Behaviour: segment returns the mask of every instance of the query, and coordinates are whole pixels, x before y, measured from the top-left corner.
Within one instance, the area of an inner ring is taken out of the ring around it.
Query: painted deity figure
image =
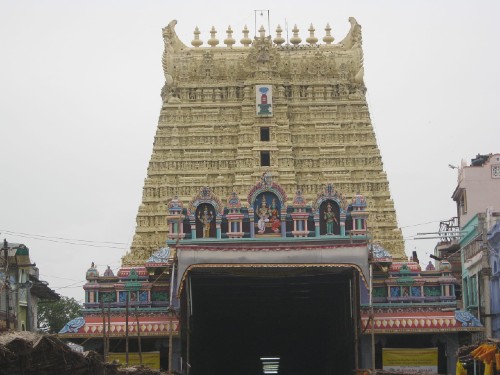
[[[324,213],[324,219],[326,223],[326,229],[327,235],[333,235],[333,227],[334,221],[337,225],[339,223],[338,222],[333,211],[333,207],[329,202],[326,209]]]
[[[258,233],[262,235],[265,231],[265,226],[268,221],[269,223],[269,218],[270,214],[269,209],[267,206],[267,204],[264,194],[262,197],[261,205],[259,208],[257,213],[259,218],[257,225],[258,227]]]
[[[205,205],[203,212],[203,214],[199,212],[198,218],[201,223],[202,223],[203,227],[203,238],[209,238],[210,236],[210,226],[213,219],[213,215],[208,211],[208,207],[206,206]]]
[[[281,223],[279,219],[279,213],[276,204],[276,198],[273,198],[271,203],[270,210],[270,216],[271,216],[270,220],[271,224],[271,228],[275,233],[279,233],[280,231],[280,227]]]

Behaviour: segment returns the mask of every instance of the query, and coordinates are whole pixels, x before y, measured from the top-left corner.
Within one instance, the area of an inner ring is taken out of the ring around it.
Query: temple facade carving
[[[140,265],[172,235],[173,219],[169,221],[169,205],[174,197],[183,204],[181,212],[175,213],[188,223],[183,228],[184,239],[203,220],[211,220],[207,232],[198,231],[196,237],[202,240],[205,235],[223,238],[228,206],[225,200],[234,193],[242,200],[242,207],[231,211],[232,237],[257,235],[262,228],[267,234],[269,225],[260,228],[249,224],[258,218],[253,202],[243,200],[267,172],[285,193],[285,200],[272,190],[254,198],[270,207],[273,197],[280,213],[273,219],[279,220],[271,234],[282,234],[294,231],[304,236],[322,235],[327,229],[320,224],[328,210],[328,203],[313,210],[319,196],[330,183],[342,196],[343,201],[329,200],[332,212],[338,215],[338,226],[333,222],[333,235],[348,235],[351,228],[345,227],[349,204],[358,195],[364,196],[366,206],[366,229],[373,240],[389,250],[397,260],[405,258],[403,241],[371,120],[365,95],[361,26],[351,18],[351,30],[340,43],[334,44],[328,25],[324,39],[314,37],[314,26],[310,26],[306,45],[296,40],[286,45],[279,31],[274,39],[262,29],[253,40],[243,33],[242,46],[235,45],[234,30],[228,28],[226,38],[220,37],[223,43],[218,42],[214,33],[204,40],[196,28],[191,48],[181,41],[175,31],[176,20],[163,29],[164,49],[162,60],[165,81],[161,92],[162,106],[143,192],[142,203],[138,211],[136,232],[129,252],[123,258],[124,265]],[[203,202],[192,211],[192,203],[205,187],[219,200],[215,203]],[[305,206],[291,209],[297,190]],[[309,233],[307,227],[308,222],[313,223]],[[315,219],[318,223],[318,233],[314,226]]]

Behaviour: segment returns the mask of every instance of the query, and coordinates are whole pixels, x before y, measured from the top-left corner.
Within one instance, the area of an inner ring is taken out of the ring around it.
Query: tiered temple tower
[[[334,44],[330,26],[326,25],[323,43],[319,43],[312,24],[305,44],[301,44],[298,27],[294,27],[290,44],[286,44],[278,25],[274,39],[261,27],[259,35],[252,40],[245,25],[241,46],[235,46],[230,26],[221,47],[213,27],[205,48],[197,27],[190,47],[186,46],[175,33],[176,20],[163,29],[164,51],[162,59],[165,81],[161,94],[163,101],[157,130],[137,218],[137,226],[130,252],[123,257],[123,265],[140,265],[156,250],[164,246],[169,230],[169,204],[175,196],[185,207],[205,185],[226,204],[226,199],[234,192],[243,198],[266,171],[287,192],[290,205],[297,190],[301,192],[306,203],[310,205],[327,184],[331,184],[349,202],[359,194],[364,196],[369,217],[367,229],[374,241],[390,251],[395,259],[406,259],[401,231],[397,226],[395,210],[370,117],[365,96],[361,27],[354,18],[350,18],[351,30],[340,43]]]

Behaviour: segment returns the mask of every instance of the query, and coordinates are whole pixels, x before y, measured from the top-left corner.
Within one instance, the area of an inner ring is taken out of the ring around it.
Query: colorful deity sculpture
[[[258,210],[258,215],[259,219],[257,224],[258,228],[258,233],[262,235],[265,231],[266,225],[269,221],[270,212],[268,207],[267,206],[265,195],[263,195],[262,198],[261,205]]]
[[[258,91],[260,95],[261,96],[257,95],[258,109],[257,115],[270,115],[272,114],[271,109],[272,104],[271,103],[271,87],[267,86],[257,86]],[[268,98],[268,94],[269,96],[269,101]]]
[[[202,215],[201,212],[198,216],[199,221],[202,223],[203,227],[203,238],[209,238],[210,236],[210,229],[211,223],[213,219],[213,215],[208,211],[208,207],[206,206],[205,205]]]
[[[271,203],[270,210],[270,216],[271,228],[273,232],[278,233],[280,232],[280,227],[281,223],[279,217],[279,212],[276,205],[276,198],[273,198]]]
[[[337,225],[339,223],[338,222],[333,211],[333,208],[330,202],[327,205],[327,206],[326,210],[324,214],[324,219],[326,223],[326,229],[327,235],[333,235],[333,227],[334,221]]]

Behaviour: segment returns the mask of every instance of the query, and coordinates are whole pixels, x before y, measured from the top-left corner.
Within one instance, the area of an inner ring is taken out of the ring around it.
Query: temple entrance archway
[[[184,281],[184,291],[181,298],[183,349],[183,356],[190,368],[189,375],[259,375],[263,373],[263,358],[279,358],[279,374],[286,375],[321,374],[350,374],[355,367],[356,327],[359,320],[357,296],[358,271],[349,267],[286,267],[282,268],[259,266],[229,267],[211,265],[190,270]]]

